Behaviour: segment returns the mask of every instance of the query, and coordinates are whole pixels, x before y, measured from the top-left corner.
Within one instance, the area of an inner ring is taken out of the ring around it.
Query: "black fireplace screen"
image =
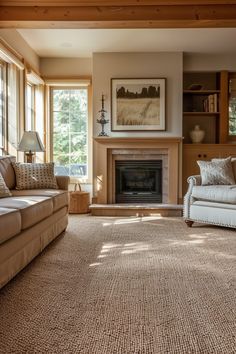
[[[142,203],[146,202],[149,203],[162,203],[162,160],[126,160],[122,161],[116,160],[116,202],[119,203],[133,203],[131,202]]]

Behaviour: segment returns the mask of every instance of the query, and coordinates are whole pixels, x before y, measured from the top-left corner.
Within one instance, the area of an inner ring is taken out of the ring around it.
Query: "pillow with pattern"
[[[202,185],[234,185],[235,183],[231,160],[231,157],[229,157],[225,159],[221,159],[213,161],[197,161],[198,164],[200,168],[201,179],[202,181]]]
[[[232,167],[233,172],[235,181],[236,181],[236,158],[231,157],[231,161]],[[224,160],[224,158],[214,158],[210,161],[216,162],[214,161]]]
[[[1,173],[0,174],[0,198],[7,197],[11,196],[12,195],[6,184],[4,179]]]
[[[54,163],[20,163],[16,162],[12,164],[15,171],[16,179],[16,189],[20,190],[27,189],[57,189],[58,187],[56,179],[54,175]]]

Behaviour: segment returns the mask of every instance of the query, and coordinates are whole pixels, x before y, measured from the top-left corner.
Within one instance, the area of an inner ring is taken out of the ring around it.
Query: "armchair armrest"
[[[200,186],[201,184],[201,177],[200,175],[196,175],[194,176],[190,176],[187,180],[188,184],[189,184],[187,192],[184,197],[184,207],[183,214],[185,219],[188,219],[189,217],[189,213],[191,204],[192,204],[194,199],[192,196],[192,191],[194,186]]]
[[[56,176],[56,178],[59,189],[64,190],[68,190],[70,178],[69,176]]]
[[[196,175],[188,177],[187,182],[190,184],[188,185],[197,186],[201,185],[201,176],[199,175]]]

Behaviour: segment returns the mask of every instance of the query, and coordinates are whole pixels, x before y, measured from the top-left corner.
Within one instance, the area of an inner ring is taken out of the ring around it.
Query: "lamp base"
[[[35,155],[31,152],[27,152],[29,153],[25,153],[26,157],[26,162],[29,163],[33,163],[33,155]]]

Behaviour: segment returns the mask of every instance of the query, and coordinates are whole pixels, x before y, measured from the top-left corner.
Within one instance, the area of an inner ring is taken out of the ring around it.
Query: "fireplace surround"
[[[178,204],[179,195],[181,194],[179,179],[179,158],[182,139],[180,138],[131,138],[99,137],[94,139],[94,197],[93,202],[100,204],[114,204],[118,203],[116,199],[116,161],[141,161],[145,162],[149,160],[154,161],[161,161],[162,165],[162,198],[160,203],[171,204]]]

